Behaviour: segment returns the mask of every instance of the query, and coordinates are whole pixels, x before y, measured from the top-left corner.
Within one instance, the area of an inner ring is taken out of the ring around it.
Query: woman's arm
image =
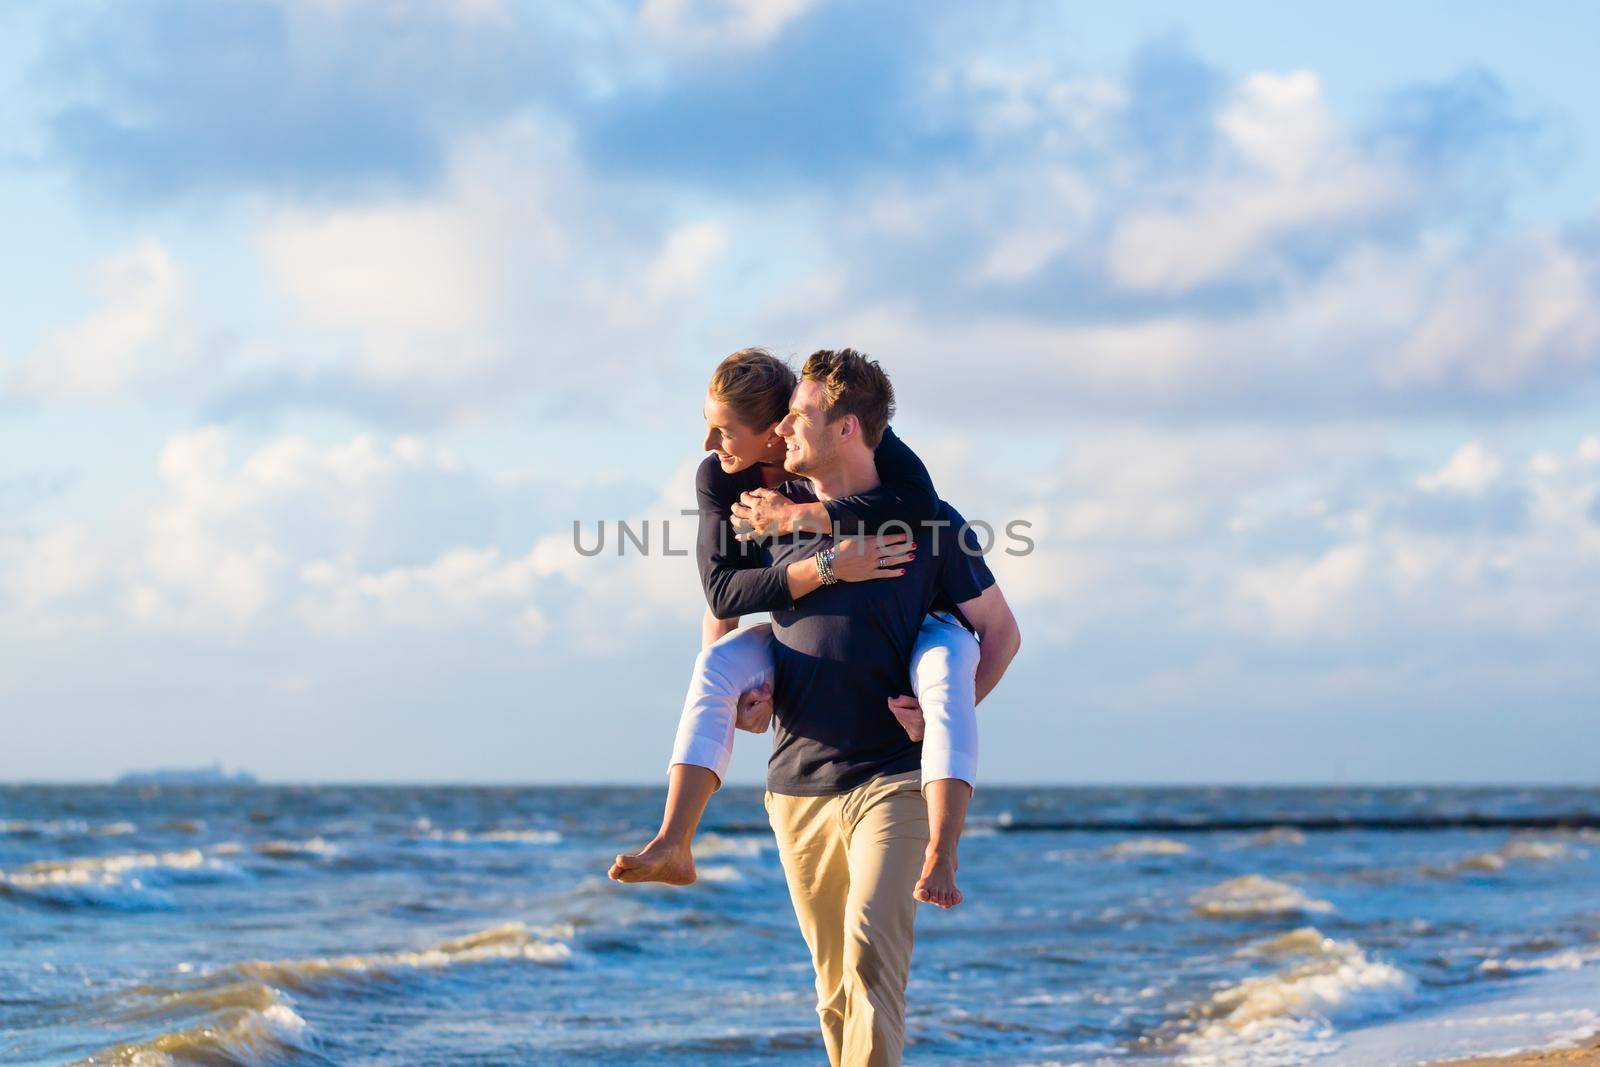
[[[808,556],[781,566],[770,565],[766,551],[759,546],[735,540],[728,518],[732,511],[724,476],[712,469],[715,459],[702,466],[697,479],[699,514],[697,558],[710,613],[721,620],[762,612],[792,610],[795,602],[823,585],[814,559]],[[834,575],[843,581],[859,581],[900,576],[914,546],[903,534],[892,534],[884,537],[848,538],[835,545]]]
[[[736,540],[729,522],[730,508],[737,484],[721,472],[714,457],[708,457],[697,472],[696,485],[699,522],[696,555],[703,588],[711,614],[718,619],[735,619],[743,615],[792,608],[793,599],[785,569],[772,567],[767,552],[760,546]]]
[[[748,536],[759,538],[803,532],[831,533],[836,523],[844,530],[876,531],[887,523],[898,522],[917,527],[933,517],[939,502],[926,466],[888,427],[874,455],[880,482],[873,490],[828,501],[795,502],[772,490],[758,489],[746,492],[730,510],[752,531]]]
[[[716,616],[708,608],[702,619],[702,649],[708,647],[738,627],[739,621],[738,617],[723,619]]]

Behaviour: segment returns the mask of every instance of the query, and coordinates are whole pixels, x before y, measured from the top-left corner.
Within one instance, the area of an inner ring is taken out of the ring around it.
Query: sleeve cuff
[[[717,788],[720,789],[731,757],[731,750],[715,741],[701,737],[696,737],[675,748],[669,763],[669,776],[671,766],[681,763],[704,767],[713,771],[717,778]]]
[[[933,781],[952,778],[962,780],[975,790],[977,758],[975,753],[956,752],[948,750],[929,750],[925,744],[922,759],[922,789],[926,789],[927,784]]]

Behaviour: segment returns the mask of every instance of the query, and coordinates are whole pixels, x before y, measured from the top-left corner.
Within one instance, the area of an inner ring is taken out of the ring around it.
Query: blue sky
[[[274,779],[502,781],[660,780],[703,605],[685,560],[578,556],[572,521],[670,519],[690,503],[704,381],[720,355],[753,343],[793,355],[849,344],[880,357],[901,393],[897,426],[967,516],[1033,521],[1039,550],[995,565],[1025,631],[1025,652],[981,715],[987,781],[1593,781],[1600,619],[1600,99],[1585,46],[1600,29],[1583,5],[1359,4],[1296,10],[1267,4],[915,5],[673,0],[563,8],[487,0],[297,0],[221,3],[15,5],[0,13],[0,287],[0,703],[9,721],[0,779],[97,779],[129,767],[226,761]],[[768,739],[742,738],[735,777],[759,780]]]

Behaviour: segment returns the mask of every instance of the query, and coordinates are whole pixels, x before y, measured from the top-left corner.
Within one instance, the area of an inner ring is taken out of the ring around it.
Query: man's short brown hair
[[[823,396],[821,408],[829,424],[845,415],[855,415],[860,425],[863,439],[869,448],[876,449],[895,410],[894,392],[888,376],[876,361],[852,349],[821,350],[814,353],[805,361],[800,380],[817,382],[821,387]]]

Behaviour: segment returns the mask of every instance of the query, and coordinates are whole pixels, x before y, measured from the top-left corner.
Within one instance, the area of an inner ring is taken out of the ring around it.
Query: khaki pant
[[[929,838],[927,807],[920,788],[920,769],[870,780],[845,794],[807,797],[765,792],[765,801],[799,925],[812,954],[824,1042],[831,1067],[890,1067],[900,1064],[904,1040],[905,994],[912,952],[916,901],[911,897],[922,867]]]

